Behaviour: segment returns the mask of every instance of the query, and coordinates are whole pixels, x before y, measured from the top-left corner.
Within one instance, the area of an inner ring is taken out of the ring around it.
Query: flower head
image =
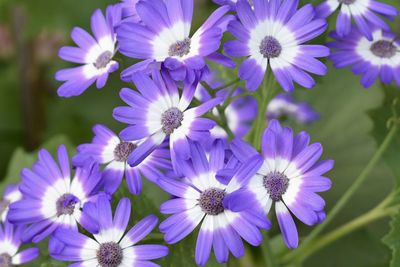
[[[17,185],[12,185],[14,184],[7,186],[4,192],[3,197],[0,201],[0,222],[4,222],[8,219],[7,218],[9,207],[9,205],[21,199],[22,195],[20,191],[19,190],[19,186]]]
[[[116,5],[107,7],[105,18],[99,9],[94,12],[91,18],[91,28],[94,35],[94,38],[87,32],[83,29],[78,27],[74,28],[70,36],[79,47],[72,47],[68,46],[60,48],[59,55],[63,60],[83,65],[82,66],[60,70],[55,75],[56,80],[65,82],[58,90],[58,96],[67,97],[77,96],[81,94],[96,81],[96,88],[103,88],[107,82],[109,74],[115,71],[119,68],[119,64],[113,58],[117,50],[116,43],[116,35],[113,28],[118,24],[121,19],[121,8]]]
[[[227,262],[230,251],[236,258],[244,255],[244,248],[241,238],[255,246],[261,244],[262,238],[259,228],[269,228],[269,222],[263,219],[261,211],[256,209],[239,212],[234,212],[225,206],[225,196],[233,191],[235,185],[229,182],[225,183],[216,179],[216,172],[225,167],[225,152],[223,142],[216,141],[207,159],[205,150],[197,143],[191,143],[191,160],[183,162],[179,165],[182,170],[184,177],[181,181],[170,178],[160,178],[159,186],[175,197],[162,204],[160,209],[163,214],[174,214],[160,224],[160,230],[165,234],[164,238],[169,245],[178,242],[191,233],[201,223],[199,235],[197,239],[195,258],[197,264],[203,266],[207,263],[212,247],[218,262]]]
[[[390,84],[394,79],[400,87],[400,41],[393,33],[384,31],[377,29],[372,32],[373,39],[370,41],[355,28],[353,28],[350,35],[344,39],[335,34],[331,34],[336,40],[333,42],[328,44],[333,50],[329,60],[332,60],[335,67],[340,68],[351,66],[353,73],[362,76],[361,83],[364,87],[368,88],[379,78],[384,84]]]
[[[374,0],[327,0],[316,7],[316,16],[324,18],[330,15],[338,9],[340,10],[337,20],[336,29],[337,34],[341,37],[350,36],[352,24],[352,18],[353,18],[358,29],[368,40],[373,40],[372,31],[374,27],[377,27],[386,30],[390,30],[388,25],[379,15],[387,18],[392,19],[398,15],[398,12],[396,8],[390,5]]]
[[[200,117],[205,113],[221,102],[222,98],[216,98],[206,102],[199,106],[194,108],[188,108],[191,102],[196,88],[196,84],[185,84],[181,97],[176,84],[167,74],[162,75],[157,71],[153,71],[153,79],[142,73],[135,73],[132,78],[140,94],[130,89],[122,89],[120,93],[121,97],[130,107],[119,107],[114,110],[114,118],[119,121],[129,124],[120,134],[121,140],[127,141],[144,140],[132,153],[128,159],[128,163],[132,166],[136,166],[141,162],[153,151],[158,147],[169,137],[170,147],[173,165],[176,155],[185,159],[189,157],[189,149],[188,140],[206,140],[210,135],[209,130],[213,128],[216,124],[212,120]]]
[[[102,196],[98,198],[96,207],[91,208],[94,220],[98,220],[99,224],[99,232],[96,234],[87,229],[93,235],[93,239],[80,233],[69,229],[62,229],[57,231],[53,237],[64,245],[62,250],[50,251],[52,257],[58,260],[79,262],[80,266],[96,266],[107,267],[130,266],[160,266],[149,261],[160,258],[168,255],[168,248],[164,246],[148,244],[144,245],[137,245],[137,243],[147,236],[156,226],[158,221],[157,217],[153,215],[148,216],[139,222],[125,234],[130,219],[131,207],[129,199],[123,198],[119,201],[113,219],[111,206],[109,201],[106,197]]]
[[[200,79],[204,71],[208,69],[204,59],[208,58],[219,61],[224,59],[216,52],[220,46],[221,39],[227,23],[233,16],[223,16],[229,11],[229,7],[222,7],[214,12],[200,28],[191,37],[190,34],[193,11],[193,0],[177,0],[173,1],[153,0],[142,0],[136,5],[136,9],[142,23],[124,23],[117,29],[120,52],[124,55],[133,58],[145,60],[123,71],[122,78],[129,81],[131,74],[139,70],[143,70],[149,65],[155,63],[162,63],[162,67],[168,69],[174,80],[185,81],[191,83],[196,80]]]
[[[82,166],[88,159],[92,158],[96,163],[106,165],[102,175],[104,184],[104,188],[107,193],[112,194],[116,191],[121,183],[123,177],[125,176],[129,190],[133,194],[140,194],[142,187],[141,176],[145,177],[154,183],[162,174],[161,170],[171,170],[172,167],[169,158],[170,158],[169,151],[166,147],[162,145],[156,149],[141,163],[133,168],[127,164],[128,156],[140,145],[141,141],[124,142],[108,128],[102,125],[96,125],[93,129],[95,136],[91,144],[84,144],[77,147],[78,153],[73,159],[74,165]]]
[[[319,119],[319,115],[308,103],[304,102],[297,102],[291,95],[287,94],[280,94],[273,99],[272,99],[267,108],[267,116],[266,114],[268,120],[275,119],[281,119],[285,117],[293,118],[296,121],[301,124],[308,124],[313,122]]]
[[[53,233],[56,229],[65,227],[76,230],[78,221],[82,225],[92,229],[96,229],[96,225],[88,224],[86,216],[82,213],[82,209],[85,204],[93,199],[96,195],[101,176],[98,166],[90,162],[83,167],[77,168],[74,177],[71,176],[69,160],[65,146],[60,146],[58,150],[58,156],[59,166],[47,150],[43,149],[39,152],[39,160],[33,165],[32,169],[23,169],[21,173],[22,181],[19,188],[22,194],[22,199],[11,204],[8,216],[8,220],[12,223],[17,224],[29,224],[22,237],[24,242],[29,241],[38,242]]]
[[[22,243],[22,238],[24,230],[24,226],[15,226],[9,222],[0,223],[0,266],[5,267],[10,267],[18,265],[24,264],[33,260],[39,256],[39,248],[29,248],[19,252],[18,251]]]
[[[239,0],[236,6],[237,15],[239,20],[230,22],[228,29],[237,39],[226,42],[224,47],[227,55],[234,57],[248,57],[239,67],[239,77],[247,82],[247,89],[256,90],[262,83],[266,71],[269,65],[277,80],[285,91],[294,91],[293,81],[308,89],[315,85],[315,81],[307,72],[319,75],[325,75],[327,71],[326,66],[315,58],[329,56],[329,49],[324,46],[302,44],[324,33],[328,23],[323,19],[315,19],[315,14],[313,6],[309,4],[297,10],[299,0],[255,0],[253,10],[247,1]]]
[[[322,154],[322,147],[319,143],[309,144],[310,139],[308,133],[302,132],[295,136],[290,128],[281,126],[278,121],[272,120],[264,133],[262,141],[262,156],[253,148],[245,142],[238,140],[233,141],[231,148],[234,154],[243,164],[231,180],[239,188],[231,196],[227,196],[227,207],[234,211],[239,211],[260,206],[267,215],[271,207],[275,202],[275,210],[280,228],[286,245],[290,248],[296,248],[298,244],[298,236],[296,226],[293,219],[292,214],[305,224],[312,225],[322,222],[325,218],[324,207],[326,202],[317,193],[330,189],[331,181],[323,175],[333,168],[333,160],[318,161]]]

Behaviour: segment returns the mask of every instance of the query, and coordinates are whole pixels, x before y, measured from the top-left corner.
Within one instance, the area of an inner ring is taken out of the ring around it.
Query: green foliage
[[[391,225],[391,229],[389,233],[384,237],[383,242],[389,246],[392,250],[392,259],[390,265],[390,267],[396,267],[400,266],[400,216],[400,212],[395,216],[394,216],[390,224]]]

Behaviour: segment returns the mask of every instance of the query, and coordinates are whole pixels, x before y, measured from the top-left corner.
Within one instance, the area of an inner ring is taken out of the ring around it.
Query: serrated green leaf
[[[399,211],[392,219],[391,224],[390,222],[391,228],[391,229],[389,233],[383,238],[383,242],[391,248],[392,252],[392,259],[390,265],[390,267],[396,267],[400,266],[400,217],[400,213]]]

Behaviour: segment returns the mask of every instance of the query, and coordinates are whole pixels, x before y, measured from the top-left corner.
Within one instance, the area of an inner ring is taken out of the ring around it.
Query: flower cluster
[[[137,245],[158,225],[158,218],[152,214],[143,219],[125,233],[130,221],[131,205],[129,199],[119,197],[126,192],[124,178],[130,194],[140,195],[145,187],[143,177],[172,196],[160,206],[161,213],[168,216],[158,227],[168,245],[177,243],[199,228],[194,259],[198,265],[205,266],[212,252],[219,263],[227,262],[230,254],[238,258],[245,254],[244,241],[258,247],[263,241],[262,231],[269,229],[274,222],[268,216],[274,203],[276,219],[287,247],[293,249],[298,246],[299,237],[293,216],[310,227],[325,220],[325,201],[318,193],[329,190],[332,182],[325,176],[333,167],[333,160],[320,160],[323,149],[320,143],[311,143],[307,132],[294,133],[290,127],[282,126],[278,120],[287,115],[302,124],[310,123],[320,117],[308,104],[296,102],[290,94],[280,94],[267,103],[275,88],[269,87],[275,78],[284,91],[291,92],[298,86],[310,89],[317,83],[310,74],[325,75],[328,69],[320,58],[329,57],[337,68],[352,65],[353,72],[362,75],[362,85],[369,86],[380,76],[384,84],[396,80],[400,86],[400,42],[382,19],[372,11],[389,18],[398,14],[394,8],[376,1],[352,0],[328,0],[316,8],[309,4],[299,8],[299,0],[214,0],[220,5],[197,30],[192,30],[194,0],[124,0],[107,8],[105,16],[100,9],[94,12],[91,19],[92,36],[82,28],[73,28],[71,37],[78,47],[62,47],[59,52],[61,59],[82,65],[56,72],[56,79],[64,82],[57,91],[60,97],[78,96],[95,83],[97,88],[104,88],[111,74],[115,75],[120,66],[116,59],[117,54],[137,60],[135,64],[120,72],[120,79],[128,84],[118,93],[125,105],[113,109],[113,118],[126,126],[118,135],[101,123],[93,127],[94,136],[91,142],[79,145],[71,160],[64,145],[59,146],[56,159],[47,150],[41,149],[33,166],[22,170],[20,184],[7,189],[0,203],[0,266],[9,266],[35,259],[39,250],[32,248],[17,254],[20,243],[37,243],[49,237],[49,252],[55,260],[75,262],[72,266],[159,266],[151,261],[167,256],[169,250],[165,245],[149,244]],[[326,17],[341,6],[336,32],[330,35],[336,40],[326,45],[309,43],[324,33],[328,26]],[[225,83],[217,69],[236,67],[234,58],[243,58],[234,81]],[[222,44],[223,34],[230,32],[234,38]],[[351,15],[357,26],[351,26]],[[114,214],[112,203],[117,203]]]

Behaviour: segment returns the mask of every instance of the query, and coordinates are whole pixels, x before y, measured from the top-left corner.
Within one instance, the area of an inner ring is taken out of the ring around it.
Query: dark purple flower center
[[[172,107],[166,111],[162,114],[161,119],[162,129],[164,133],[168,135],[172,134],[174,130],[181,126],[183,119],[184,116],[183,112],[178,109],[179,108]]]
[[[182,41],[179,41],[169,47],[169,53],[168,51],[169,56],[177,56],[182,57],[190,52],[191,44],[191,40],[190,38],[186,38]]]
[[[265,58],[269,58],[267,59],[279,57],[282,51],[282,47],[278,40],[275,38],[271,36],[266,36],[262,41],[259,47],[260,52],[264,57]]]
[[[97,259],[100,267],[116,267],[120,265],[122,261],[123,257],[123,251],[119,244],[118,244],[114,242],[109,242],[101,244],[99,249],[97,252]]]
[[[0,202],[0,215],[4,214],[3,213],[6,209],[10,203],[9,201],[5,199],[1,199]]]
[[[350,5],[354,3],[355,2],[357,1],[355,0],[338,0],[339,2],[343,4]]]
[[[71,194],[64,194],[57,200],[56,205],[57,215],[58,217],[62,215],[72,215],[75,209],[75,205],[79,202],[79,199],[73,195]]]
[[[201,193],[199,201],[199,204],[203,212],[210,215],[217,215],[223,212],[224,211],[223,202],[224,198],[226,194],[225,191],[217,188],[210,188],[212,189],[208,189]]]
[[[106,51],[99,55],[94,64],[94,66],[98,69],[102,69],[106,67],[111,60],[113,56],[113,53],[109,51]]]
[[[13,266],[12,263],[12,258],[9,254],[5,253],[1,254],[0,255],[0,267],[9,267]]]
[[[270,196],[272,200],[277,201],[281,200],[282,195],[286,192],[287,189],[289,184],[289,180],[286,175],[278,172],[274,172],[268,174],[264,177],[263,184]]]
[[[390,58],[392,57],[396,54],[397,50],[396,46],[391,42],[386,40],[379,40],[381,41],[374,42],[371,47],[370,49],[374,55],[375,55],[382,58]]]
[[[119,162],[126,162],[130,154],[135,150],[137,146],[135,144],[128,142],[122,142],[118,144],[114,150],[114,159]]]

